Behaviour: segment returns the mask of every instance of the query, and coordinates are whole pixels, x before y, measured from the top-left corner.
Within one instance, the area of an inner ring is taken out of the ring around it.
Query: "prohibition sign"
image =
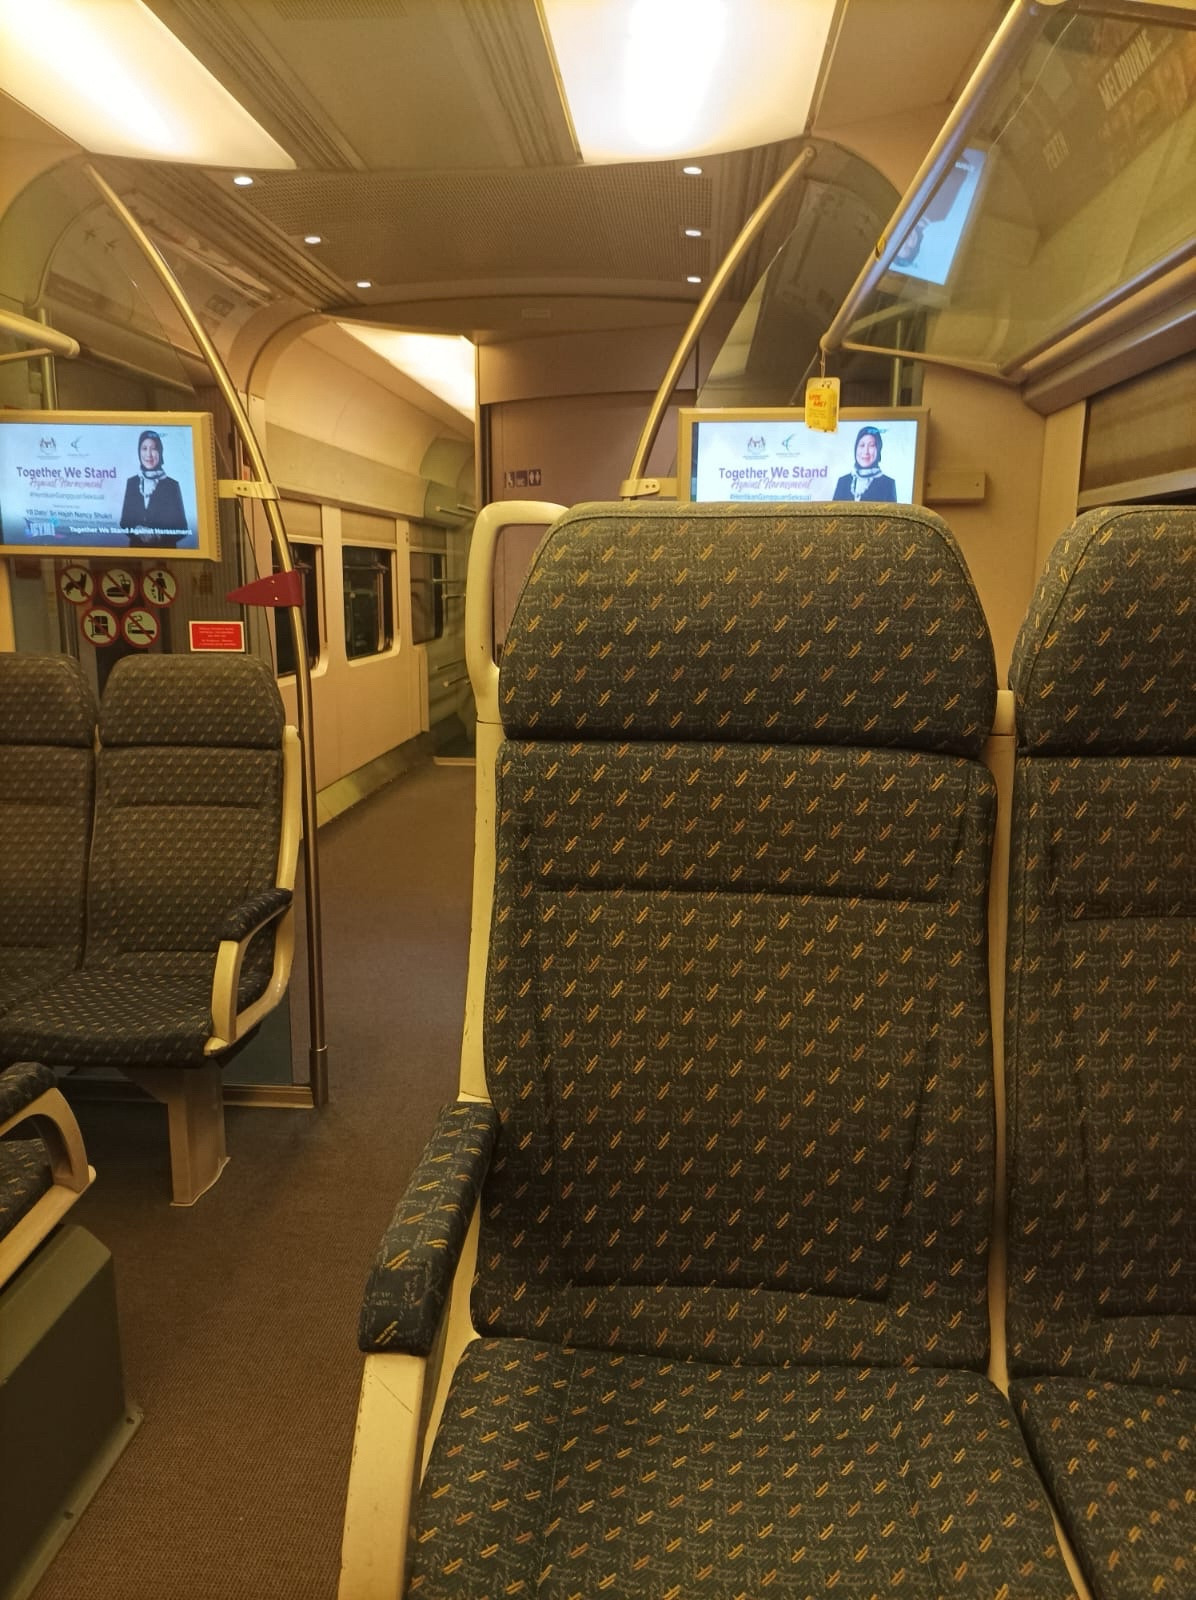
[[[160,607],[170,606],[177,597],[178,589],[177,580],[172,572],[164,567],[153,567],[144,573],[141,582],[142,596],[147,603]]]
[[[134,648],[147,649],[156,641],[159,631],[159,623],[157,615],[152,611],[142,608],[132,608],[123,615],[121,622],[121,631],[127,643]]]
[[[92,607],[81,613],[80,623],[83,634],[94,646],[103,647],[114,643],[118,635],[117,618],[113,612],[103,607]]]
[[[70,565],[59,572],[58,581],[60,592],[67,601],[76,605],[86,605],[91,598],[95,587],[93,575],[87,568],[77,565]]]
[[[111,605],[122,606],[130,604],[136,596],[137,586],[136,581],[131,573],[125,569],[113,568],[105,571],[100,578],[100,590],[104,597]]]

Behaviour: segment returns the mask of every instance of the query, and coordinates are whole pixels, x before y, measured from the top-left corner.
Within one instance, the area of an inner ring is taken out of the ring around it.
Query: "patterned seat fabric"
[[[69,657],[0,653],[0,908],[0,1011],[79,965],[83,947],[86,873],[93,798],[96,704],[78,662]]]
[[[263,662],[232,656],[209,660],[184,657],[130,657],[114,667],[101,706],[94,837],[89,875],[87,946],[82,968],[0,1016],[0,1051],[6,1059],[39,1057],[64,1066],[198,1065],[211,1030],[210,997],[215,953],[229,912],[275,883],[281,806],[283,711],[274,678]],[[240,974],[239,1003],[246,1004],[264,990],[272,971],[273,930],[267,927],[251,942]]]
[[[1096,1592],[1104,1600],[1143,1595],[1191,1596],[1196,1576],[1196,1500],[1188,1441],[1196,1382],[1196,1166],[1191,1099],[1196,988],[1196,513],[1181,508],[1135,507],[1084,514],[1056,546],[1016,645],[1011,676],[1019,708],[1011,876],[1007,1047],[1010,1094],[1009,1351],[1014,1393]],[[1175,1516],[1165,1459],[1190,1485]]]
[[[490,1339],[466,1352],[424,1481],[410,1592],[425,1595],[660,1595],[876,1593],[1060,1596],[1069,1593],[1037,1481],[1024,1463],[1012,1413],[978,1371],[987,1357],[986,1266],[993,1142],[984,913],[995,787],[978,758],[996,703],[992,648],[978,601],[951,535],[934,515],[912,509],[589,506],[562,517],[539,550],[507,638],[499,684],[506,741],[498,754],[496,879],[485,1026],[486,1073],[501,1127],[484,1191],[473,1321]]]

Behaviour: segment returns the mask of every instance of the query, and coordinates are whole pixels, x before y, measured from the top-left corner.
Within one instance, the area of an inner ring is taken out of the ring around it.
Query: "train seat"
[[[253,658],[229,655],[207,659],[167,656],[126,658],[113,668],[100,707],[94,827],[87,884],[87,935],[82,965],[0,1015],[0,1060],[37,1059],[67,1069],[117,1068],[163,1101],[168,1109],[174,1201],[189,1205],[216,1179],[225,1162],[221,1071],[230,1053],[283,994],[288,980],[292,946],[292,897],[298,838],[297,746],[269,667]]]
[[[17,1063],[0,1072],[0,1288],[8,1281],[93,1181],[95,1174],[87,1163],[77,1122],[49,1069],[37,1063]]]
[[[5,1466],[0,1522],[0,1594],[29,1596],[139,1425],[142,1413],[126,1399],[112,1257],[99,1241],[66,1216],[94,1180],[77,1122],[48,1067],[23,1061],[0,1071],[0,1457]]]
[[[980,758],[997,697],[991,640],[970,578],[947,527],[919,508],[590,505],[564,515],[546,536],[523,588],[502,656],[493,897],[483,1038],[488,1104],[464,1099],[446,1111],[385,1236],[368,1283],[359,1336],[367,1360],[346,1520],[341,1600],[411,1596],[698,1595],[948,1594],[1042,1600],[1072,1594],[1043,1492],[1008,1403],[988,1378],[987,1253],[995,1153],[984,911],[996,788]],[[417,1442],[425,1413],[430,1441],[418,1488]],[[461,1332],[459,1295],[473,1277],[469,1327]],[[408,1541],[404,1497],[418,1500]]]
[[[0,653],[0,1011],[79,966],[84,942],[87,861],[92,819],[96,703],[79,663],[70,657]]]
[[[1184,508],[1138,506],[1084,513],[1055,546],[1017,641],[1011,674],[1018,724],[1011,873],[1006,1043],[1010,1106],[1008,1331],[1012,1397],[1094,1594],[1101,1600],[1196,1594],[1196,1197],[1196,1157],[1191,1100],[1196,1030],[1196,513]]]

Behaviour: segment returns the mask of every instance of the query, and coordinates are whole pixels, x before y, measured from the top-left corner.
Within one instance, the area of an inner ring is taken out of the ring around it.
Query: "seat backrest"
[[[79,964],[83,947],[86,869],[92,817],[96,702],[78,662],[71,657],[0,653],[0,906],[0,1006]]]
[[[1011,864],[1006,1048],[1010,1114],[1009,1334],[1011,1371],[1026,1374],[1055,1372],[1196,1386],[1196,1147],[1191,1099],[1196,1010],[1196,510],[1131,506],[1087,513],[1056,543],[1013,652],[1018,731]]]
[[[483,1331],[719,1360],[983,1365],[987,1346],[985,1271],[993,1151],[984,904],[995,786],[977,757],[993,717],[995,682],[991,638],[955,540],[935,515],[912,508],[593,505],[566,514],[541,544],[507,636],[499,683],[504,732],[497,768],[497,862],[484,1040],[487,1080],[502,1126],[485,1192],[473,1321]]]
[[[284,711],[272,671],[259,659],[232,654],[212,657],[152,656],[125,658],[111,672],[101,701],[95,827],[90,876],[86,967],[161,975],[208,975],[227,912],[275,883],[281,827]],[[268,928],[251,943],[242,971],[242,991],[268,981],[272,962],[271,932]]]

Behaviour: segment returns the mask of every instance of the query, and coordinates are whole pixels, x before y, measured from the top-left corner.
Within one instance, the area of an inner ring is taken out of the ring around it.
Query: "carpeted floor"
[[[98,1181],[72,1215],[110,1248],[115,1260],[128,1394],[144,1410],[145,1422],[36,1590],[35,1600],[327,1600],[336,1593],[340,1535],[361,1365],[354,1338],[359,1298],[370,1259],[438,1107],[455,1096],[466,970],[472,854],[473,770],[427,765],[381,791],[320,831],[331,1105],[324,1112],[234,1109],[226,1114],[230,1163],[217,1186],[190,1210],[170,1208],[165,1112],[155,1106],[87,1104],[78,1112]],[[303,951],[296,958],[296,1060],[307,1062]]]

